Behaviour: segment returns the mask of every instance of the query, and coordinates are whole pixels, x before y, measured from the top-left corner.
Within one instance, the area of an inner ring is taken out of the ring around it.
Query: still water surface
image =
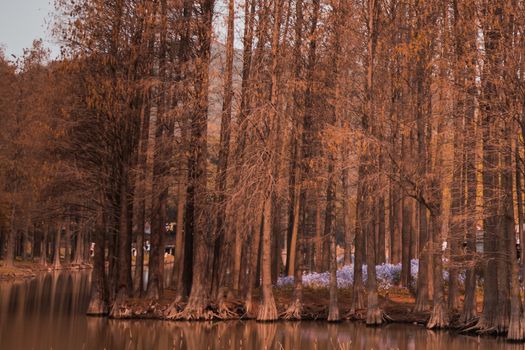
[[[56,272],[39,276],[35,280],[14,282],[0,282],[0,349],[143,349],[324,349],[430,349],[464,350],[475,349],[524,349],[523,345],[509,344],[502,339],[471,337],[445,332],[435,332],[413,325],[392,324],[379,328],[368,328],[359,323],[346,322],[332,325],[322,322],[281,322],[269,324],[262,324],[251,321],[200,323],[157,321],[127,321],[88,317],[83,314],[88,302],[90,279],[89,272]]]

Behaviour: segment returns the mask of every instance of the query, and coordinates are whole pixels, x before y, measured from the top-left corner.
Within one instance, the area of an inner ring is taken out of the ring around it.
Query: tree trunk
[[[385,212],[385,208],[384,197],[381,195],[378,200],[377,216],[378,220],[378,224],[377,231],[378,231],[377,240],[376,265],[380,265],[386,262],[386,251],[385,242],[386,235]]]
[[[107,292],[107,288],[105,272],[105,233],[106,229],[105,214],[103,210],[99,210],[97,214],[97,223],[95,229],[95,238],[94,259],[91,282],[91,292],[90,299],[87,311],[87,315],[104,315],[108,313]]]
[[[411,241],[411,219],[412,213],[410,199],[405,196],[402,200],[402,207],[400,208],[402,213],[402,256],[401,284],[404,287],[410,289],[411,287],[411,261],[410,246],[416,243]]]
[[[340,320],[338,303],[337,276],[337,262],[335,220],[335,213],[336,189],[334,169],[335,160],[333,154],[328,154],[328,181],[326,193],[327,207],[326,205],[325,219],[324,236],[329,238],[330,245],[328,254],[330,255],[329,264],[330,277],[329,284],[329,292],[330,296],[328,320],[330,322],[335,322]]]
[[[348,158],[347,154],[347,150],[345,146],[343,146],[342,156],[343,162],[343,168],[341,173],[342,183],[343,199],[342,197],[343,205],[343,219],[344,241],[344,265],[348,266],[352,264],[352,248],[354,241],[354,231],[352,231],[350,220],[350,203],[349,175],[349,171],[347,166]]]
[[[431,212],[431,226],[433,237],[433,242],[434,242],[432,250],[433,264],[434,270],[433,277],[434,281],[433,286],[433,306],[430,318],[427,324],[427,328],[432,329],[446,328],[449,324],[448,312],[445,303],[443,276],[442,251],[442,237],[441,233],[442,229],[442,225],[440,216],[441,204],[436,205],[440,208],[435,210],[436,214]]]
[[[262,247],[262,256],[261,267],[262,283],[261,288],[262,298],[260,303],[257,317],[257,321],[273,321],[277,319],[278,315],[272,290],[271,275],[271,216],[272,207],[271,194],[265,200],[263,215]]]
[[[350,314],[355,314],[356,311],[364,309],[365,305],[364,298],[363,271],[362,273],[363,263],[363,258],[365,254],[365,239],[364,232],[366,225],[362,218],[363,214],[362,211],[364,210],[363,206],[365,194],[362,182],[363,180],[364,168],[362,162],[360,162],[358,178],[358,185],[356,203],[356,216],[355,239],[354,271],[354,277],[352,293],[352,301]]]
[[[375,263],[376,259],[375,254],[376,249],[375,244],[375,231],[377,228],[378,223],[377,218],[371,221],[373,222],[367,227],[366,242],[367,250],[366,254],[367,268],[367,304],[366,325],[380,325],[383,321],[383,313],[379,305],[376,274],[376,268]],[[376,209],[373,205],[370,211],[372,214]]]
[[[77,234],[75,244],[75,249],[74,262],[72,262],[76,265],[80,265],[84,262],[83,259],[84,234],[85,227],[83,226],[85,225],[83,222],[78,225],[77,232]]]
[[[55,269],[60,269],[61,267],[60,256],[61,236],[62,227],[62,223],[59,223],[56,228],[55,238],[54,242],[53,267]]]
[[[196,268],[193,269],[191,287],[188,303],[183,311],[182,318],[189,319],[201,319],[209,317],[205,311],[208,301],[211,276],[207,276],[205,268],[208,264],[207,243],[209,239],[207,220],[208,215],[207,194],[207,127],[208,105],[209,71],[213,10],[214,0],[205,0],[202,5],[202,12],[199,24],[202,26],[198,49],[199,63],[197,67],[195,87],[197,105],[191,121],[191,145],[189,167],[189,187],[187,200],[193,202],[193,207],[190,213],[193,217],[186,218],[193,221],[193,263]],[[189,240],[185,240],[185,245],[189,244]]]
[[[179,169],[179,180],[177,194],[177,222],[176,231],[175,254],[174,265],[172,275],[172,287],[175,288],[177,295],[177,299],[184,297],[184,285],[183,272],[185,268],[184,261],[184,248],[185,244],[184,235],[184,207],[186,196],[186,173],[182,168],[182,160]],[[180,155],[181,159],[182,155]]]
[[[45,223],[42,228],[43,230],[43,234],[40,247],[40,264],[44,266],[47,266],[47,256],[48,248],[47,250],[48,245],[48,241],[50,230],[50,225],[49,223]]]
[[[130,296],[132,291],[132,287],[129,283],[131,280],[131,237],[129,236],[128,223],[128,175],[127,167],[123,167],[121,174],[120,200],[119,217],[118,244],[118,255],[117,259],[118,273],[117,272],[118,279],[116,287],[116,298],[120,301]]]
[[[212,286],[216,292],[211,291],[213,296],[217,295],[220,304],[223,300],[232,297],[231,293],[233,288],[232,271],[232,261],[231,257],[233,252],[232,248],[234,241],[234,237],[232,237],[232,230],[225,228],[226,222],[226,200],[228,161],[230,150],[231,126],[233,91],[233,65],[234,43],[234,19],[235,13],[234,4],[234,0],[228,0],[228,7],[227,35],[226,50],[226,66],[223,84],[223,99],[220,135],[220,146],[217,173],[216,188],[218,195],[218,201],[217,205],[218,211],[217,218],[216,247],[214,259],[216,260],[215,268],[219,270],[214,273],[214,278],[216,274],[216,286]]]
[[[516,241],[514,212],[513,189],[513,181],[512,177],[513,169],[512,158],[513,154],[512,145],[513,135],[512,120],[507,120],[503,140],[503,166],[501,178],[502,186],[505,194],[502,199],[503,206],[504,224],[502,228],[506,237],[507,247],[507,262],[510,274],[509,278],[510,282],[510,317],[508,327],[507,339],[520,341],[525,339],[525,321],[523,318],[523,306],[520,294],[519,267],[516,254]]]
[[[8,267],[12,267],[14,265],[15,257],[16,236],[15,219],[15,210],[16,206],[13,204],[10,217],[10,226],[8,230],[6,242],[6,252],[4,260],[4,266]]]

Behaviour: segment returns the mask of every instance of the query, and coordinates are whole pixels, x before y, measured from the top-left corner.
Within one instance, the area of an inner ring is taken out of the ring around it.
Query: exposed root
[[[363,320],[365,317],[365,311],[364,309],[354,310],[351,309],[346,315],[345,313],[344,319],[351,320]]]
[[[449,317],[446,308],[442,302],[434,304],[430,318],[426,326],[429,329],[443,329],[449,327]]]
[[[164,314],[166,319],[171,320],[176,320],[178,315],[184,310],[183,306],[184,305],[176,300],[174,300],[168,307],[165,312]]]
[[[504,312],[500,312],[497,318],[496,329],[498,334],[504,334],[508,331],[509,325],[509,321],[510,315]]]
[[[264,300],[259,306],[257,318],[258,323],[259,322],[269,322],[274,321],[278,319],[278,316],[276,306],[273,297],[266,300]]]
[[[301,301],[297,298],[293,303],[288,306],[287,310],[280,315],[278,316],[282,319],[287,320],[301,320],[301,316],[303,308]]]
[[[117,299],[112,305],[109,315],[110,318],[121,319],[131,318],[133,315],[132,308],[122,299]]]
[[[474,317],[469,320],[465,321],[460,318],[459,323],[460,321],[460,326],[459,328],[461,333],[465,333],[472,332],[472,327],[475,327],[479,320],[479,317]]]
[[[89,316],[104,316],[108,314],[108,306],[106,302],[100,298],[91,298],[88,307],[86,314]]]
[[[474,320],[469,327],[463,329],[462,333],[467,333],[488,334],[493,334],[497,333],[497,327],[491,322],[485,318],[484,317],[480,317],[474,324]]]
[[[459,323],[464,327],[469,327],[471,326],[478,321],[479,318],[477,316],[475,310],[464,310],[461,314],[459,319]]]
[[[177,313],[171,315],[173,320],[183,320],[192,321],[211,320],[217,316],[210,307],[208,307],[206,302],[204,298],[197,297],[191,298],[188,303],[183,310]]]
[[[519,314],[513,315],[513,313],[511,313],[511,317],[508,328],[507,339],[511,341],[520,341],[525,340],[525,329],[523,321]]]
[[[335,323],[336,322],[340,322],[341,320],[339,314],[339,309],[336,305],[335,307],[330,307],[329,310],[329,314],[327,320],[329,322]]]
[[[238,319],[239,317],[239,313],[235,309],[239,309],[240,304],[229,302],[223,299],[219,303],[216,314],[219,319],[224,320]]]
[[[351,308],[349,314],[350,315],[355,315],[358,310],[362,310],[366,308],[365,301],[365,294],[363,289],[361,288],[354,288],[354,291],[352,299]]]
[[[245,306],[245,311],[244,315],[241,316],[241,318],[251,319],[255,318],[255,309],[253,301],[251,299],[247,299],[244,304]]]
[[[413,312],[418,313],[423,313],[429,311],[431,307],[430,303],[428,300],[424,300],[424,298],[417,298],[416,301],[413,311]]]
[[[367,308],[366,319],[366,325],[369,326],[378,326],[382,324],[384,320],[384,314],[381,309],[377,306],[373,307],[371,307]]]

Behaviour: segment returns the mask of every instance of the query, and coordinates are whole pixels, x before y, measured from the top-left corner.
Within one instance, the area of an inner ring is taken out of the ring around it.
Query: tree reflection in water
[[[520,349],[523,345],[507,343],[502,339],[472,337],[445,332],[431,331],[419,326],[403,324],[390,324],[380,328],[371,328],[359,323],[344,322],[335,324],[323,322],[291,322],[259,323],[251,321],[205,322],[185,322],[142,320],[110,320],[106,318],[88,317],[84,315],[88,301],[90,278],[89,272],[59,272],[52,274],[42,275],[30,281],[0,282],[0,349],[180,349],[208,349],[212,350],[241,349],[313,349],[429,349],[465,350],[474,349]]]

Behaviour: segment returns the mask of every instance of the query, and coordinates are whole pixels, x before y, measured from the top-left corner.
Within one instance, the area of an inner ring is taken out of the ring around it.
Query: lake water
[[[337,324],[328,324],[324,322],[282,322],[263,324],[252,321],[210,322],[195,323],[162,321],[127,321],[88,317],[84,315],[88,301],[90,282],[90,273],[86,271],[77,273],[63,272],[42,275],[30,281],[0,282],[0,349],[143,349],[319,349],[339,349],[343,350],[358,349],[441,349],[454,350],[483,349],[523,349],[523,345],[510,344],[501,339],[460,335],[449,332],[435,332],[415,325],[390,324],[380,328],[368,328],[360,323],[345,322]]]

